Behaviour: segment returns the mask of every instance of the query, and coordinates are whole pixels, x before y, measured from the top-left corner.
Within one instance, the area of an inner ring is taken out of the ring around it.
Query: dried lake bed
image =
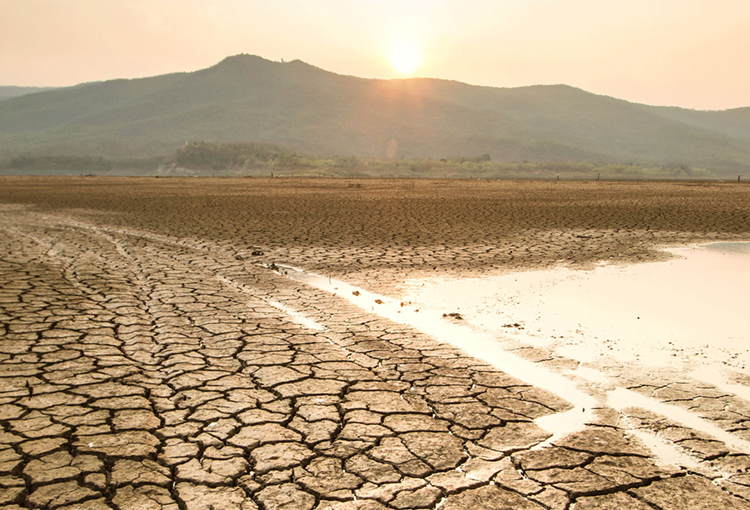
[[[576,183],[216,179],[16,178],[0,181],[0,344],[1,504],[8,508],[367,508],[578,508],[750,508],[750,413],[741,294],[733,298],[731,286],[748,276],[736,267],[725,282],[719,271],[698,279],[694,263],[705,256],[743,259],[731,249],[750,238],[750,186],[712,183]],[[675,258],[657,248],[711,242],[732,243],[682,249]]]

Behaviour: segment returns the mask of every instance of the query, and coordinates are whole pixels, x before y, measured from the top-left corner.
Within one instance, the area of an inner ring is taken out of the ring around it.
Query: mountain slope
[[[404,87],[425,97],[436,98],[475,109],[492,110],[519,121],[532,130],[537,139],[551,140],[606,155],[605,159],[624,160],[631,159],[642,162],[687,163],[709,166],[718,162],[732,166],[731,160],[747,162],[748,149],[741,130],[732,125],[729,119],[730,112],[697,112],[678,108],[668,109],[640,105],[605,96],[599,96],[565,85],[510,88],[477,87],[455,82],[432,80],[409,80],[410,83],[391,82],[391,87]],[[704,113],[714,122],[692,120]],[[750,136],[750,121],[746,132]]]
[[[634,162],[649,164],[686,164],[727,171],[750,168],[750,122],[746,111],[708,112],[650,107],[589,93],[567,86],[540,86],[516,88],[489,88],[435,79],[371,80],[334,74],[299,61],[276,63],[252,55],[233,56],[208,69],[133,80],[116,80],[42,92],[0,101],[0,153],[7,157],[23,154],[59,154],[116,157],[146,157],[169,153],[187,140],[234,142],[253,141],[284,145],[299,151],[330,155],[380,157],[430,157],[473,156],[485,153],[500,161],[543,160]]]
[[[33,93],[40,92],[53,89],[50,87],[31,87],[9,86],[0,86],[0,100],[3,100]]]
[[[691,110],[672,107],[645,107],[651,112],[664,118],[678,121],[690,125],[746,141],[750,141],[750,107],[739,108],[722,111],[705,111]]]

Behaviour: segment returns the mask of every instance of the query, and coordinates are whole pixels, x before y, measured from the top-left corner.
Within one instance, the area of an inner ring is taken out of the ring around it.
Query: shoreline
[[[667,358],[678,356],[677,348],[695,347],[707,338],[727,349],[731,341],[747,337],[750,323],[741,309],[743,288],[750,283],[750,259],[747,255],[747,241],[660,246],[662,252],[672,254],[670,258],[656,262],[595,264],[589,270],[561,265],[555,268],[492,272],[479,277],[422,278],[407,280],[403,284],[405,299],[431,306],[461,313],[470,324],[478,329],[516,337],[521,341],[537,347],[557,348],[564,347],[566,354],[582,362],[591,362],[594,352],[604,355],[595,345],[594,340],[610,343],[610,353],[618,362],[629,363],[646,358],[652,367],[670,361],[663,356],[654,359],[655,351],[648,351],[658,343],[661,350],[675,342],[682,342],[682,346],[672,348]],[[712,247],[731,246],[745,248],[744,254],[713,254]],[[649,355],[624,350],[626,342],[637,342]],[[722,361],[720,354],[714,351],[712,361]],[[735,367],[743,370],[750,365],[750,357],[744,365]],[[726,266],[730,260],[734,263],[730,270]],[[705,300],[709,308],[698,306]],[[618,358],[613,349],[622,351]],[[649,339],[636,340],[639,335]]]
[[[353,286],[345,282],[290,266],[279,266],[277,270],[281,275],[344,298],[363,309],[388,319],[415,327],[438,341],[457,347],[468,355],[486,361],[498,369],[536,387],[542,388],[573,404],[573,408],[565,412],[539,418],[535,422],[553,435],[535,448],[542,448],[571,434],[583,430],[587,423],[597,422],[593,410],[610,408],[622,413],[635,406],[659,413],[678,423],[724,442],[734,448],[750,453],[750,442],[735,437],[698,416],[628,388],[633,379],[643,379],[645,373],[656,368],[674,369],[671,365],[653,364],[633,366],[633,359],[606,360],[603,364],[587,357],[576,359],[575,352],[536,342],[529,343],[529,335],[509,335],[498,329],[489,329],[476,318],[476,303],[465,303],[466,296],[472,294],[485,306],[494,306],[482,300],[483,293],[482,280],[485,286],[502,285],[493,278],[506,281],[517,276],[542,275],[549,279],[563,271],[575,273],[574,279],[596,279],[596,271],[606,266],[600,266],[588,271],[563,267],[555,269],[504,273],[476,278],[446,278],[415,295],[406,303]],[[698,461],[649,431],[633,426],[626,430],[648,444],[662,464],[679,462],[681,466],[693,469],[705,469]],[[715,359],[690,370],[690,375],[725,390],[732,386],[725,381],[733,380],[716,371]],[[688,250],[715,250],[718,243],[666,246],[665,251],[674,254],[675,259],[638,265],[636,272],[645,270],[643,265],[663,268],[668,262],[688,258],[684,253]],[[572,368],[545,367],[533,358],[526,360],[522,353],[529,348],[545,350],[560,363],[572,355]],[[743,267],[750,276],[750,242],[733,243],[743,255]],[[607,372],[607,368],[617,364],[629,365],[628,378],[625,383],[616,375]],[[737,397],[743,398],[750,393],[750,387],[735,384]],[[649,268],[647,278],[657,287],[661,285]],[[594,349],[590,339],[578,349],[585,351]],[[535,324],[523,321],[520,330],[534,328]],[[618,270],[633,269],[634,264],[619,264]],[[406,287],[419,286],[419,281],[404,282]],[[435,294],[447,297],[452,301],[434,300]],[[747,288],[741,279],[735,292]],[[427,295],[434,299],[429,303],[420,298]],[[644,352],[640,353],[648,359],[654,352]],[[625,280],[633,275],[626,274],[618,277]],[[624,324],[616,324],[613,329],[622,329]],[[498,325],[510,319],[506,318],[494,323]],[[449,314],[446,310],[457,310],[456,314]],[[687,271],[692,273],[695,267],[690,266]],[[711,265],[715,260],[702,261]],[[673,349],[683,350],[678,344]],[[566,290],[566,299],[572,298]]]

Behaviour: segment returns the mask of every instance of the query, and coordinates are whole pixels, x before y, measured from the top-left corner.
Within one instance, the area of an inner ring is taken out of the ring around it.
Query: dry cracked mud
[[[405,325],[390,321],[336,296],[288,278],[269,262],[287,263],[344,278],[382,292],[397,292],[399,272],[451,271],[461,273],[499,265],[545,266],[561,259],[580,264],[611,257],[621,261],[655,257],[654,244],[677,240],[748,238],[750,231],[750,186],[611,185],[571,183],[549,192],[549,183],[502,183],[482,189],[471,183],[374,182],[353,190],[342,182],[281,182],[253,180],[55,179],[3,178],[0,199],[0,508],[159,509],[615,509],[750,509],[750,458],[741,441],[750,439],[750,403],[679,374],[634,374],[625,367],[606,367],[622,386],[659,404],[679,407],[739,440],[726,442],[645,408],[612,409],[602,400],[584,429],[556,439],[535,420],[571,410],[571,404]],[[642,440],[651,436],[692,456],[692,469],[664,463]],[[514,351],[552,371],[574,362],[517,345]],[[600,396],[607,389],[590,384],[587,391]]]

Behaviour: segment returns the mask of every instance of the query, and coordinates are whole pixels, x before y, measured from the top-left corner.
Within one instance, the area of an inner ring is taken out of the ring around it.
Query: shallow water
[[[565,435],[581,429],[593,419],[593,410],[598,404],[596,399],[576,387],[575,383],[563,375],[552,372],[541,366],[502,349],[492,335],[467,326],[461,321],[453,322],[437,310],[409,305],[405,306],[402,302],[353,286],[342,281],[307,272],[291,266],[278,265],[284,275],[288,277],[342,297],[362,308],[394,321],[414,327],[437,340],[460,348],[469,355],[482,360],[528,384],[547,390],[571,403],[573,409],[536,419],[536,423],[554,435],[537,447],[543,447]]]
[[[563,355],[582,361],[594,362],[608,359],[647,367],[670,366],[691,370],[717,365],[746,373],[750,364],[750,313],[747,296],[750,288],[750,243],[716,243],[669,249],[676,257],[667,261],[623,266],[599,266],[592,270],[573,270],[566,268],[495,275],[479,278],[444,280],[413,280],[408,283],[411,300],[432,308],[461,313],[470,325],[499,337],[510,335],[525,343],[550,348]]]
[[[736,450],[750,453],[750,444],[687,411],[622,388],[598,369],[605,365],[679,366],[690,370],[690,374],[746,399],[750,394],[750,387],[735,383],[750,364],[750,314],[745,313],[745,294],[750,285],[750,243],[716,243],[668,250],[677,257],[664,262],[625,266],[601,266],[588,271],[566,269],[514,273],[467,279],[415,280],[407,282],[412,294],[405,303],[345,283],[289,266],[280,266],[281,274],[340,296],[366,310],[416,328],[442,342],[449,343],[523,381],[556,394],[574,405],[571,410],[536,419],[537,424],[554,434],[542,447],[593,422],[595,408],[605,406],[620,410],[633,406],[651,410],[684,426],[713,436]],[[508,352],[500,340],[514,337],[522,344],[542,345],[570,358],[594,362],[563,374]],[[696,462],[667,442],[646,431],[637,428],[629,431],[642,439],[662,462],[691,468]],[[603,384],[604,394],[595,397],[574,381],[579,380]],[[461,314],[461,319],[452,318],[449,314]]]

